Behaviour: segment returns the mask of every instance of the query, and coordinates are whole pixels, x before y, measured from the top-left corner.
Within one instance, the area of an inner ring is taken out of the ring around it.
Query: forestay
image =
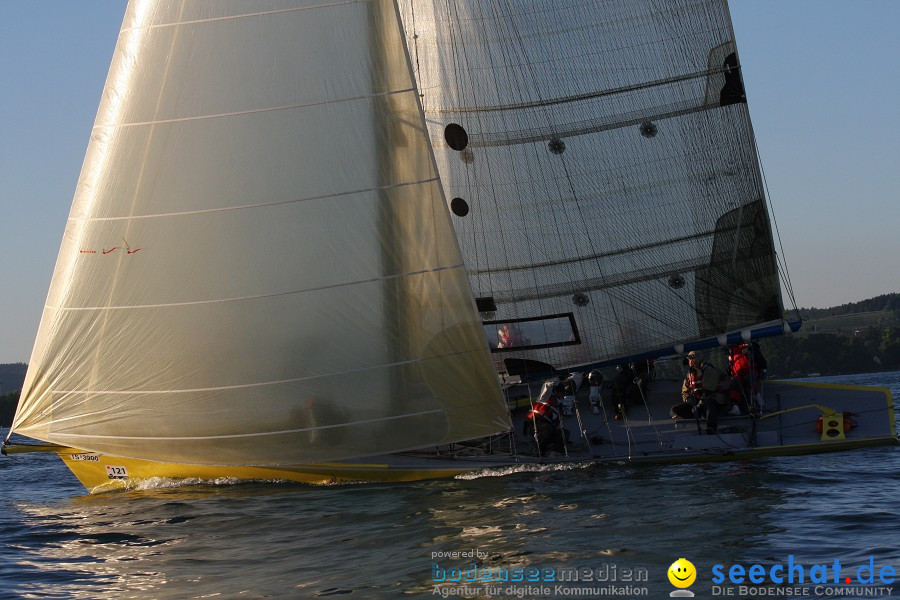
[[[609,360],[781,320],[783,311],[772,239],[732,29],[724,0],[674,0],[669,2],[524,0],[517,2],[490,0],[453,1],[400,0],[407,40],[456,233],[498,365],[503,358],[533,359],[561,367]]]
[[[368,455],[470,438],[505,430],[509,424],[434,165],[394,1],[273,0],[265,2],[133,0],[128,7],[69,218],[14,428],[19,434],[114,455],[192,463],[273,465]]]

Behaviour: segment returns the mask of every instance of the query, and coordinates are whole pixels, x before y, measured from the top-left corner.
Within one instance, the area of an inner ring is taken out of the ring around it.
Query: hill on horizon
[[[11,363],[7,364],[0,364],[0,395],[18,391],[22,389],[27,368],[27,364],[23,363]]]
[[[896,311],[900,310],[900,293],[889,293],[856,302],[848,303],[829,308],[817,308],[813,307],[807,308],[799,308],[801,318],[805,321],[851,314],[860,313],[888,311]]]

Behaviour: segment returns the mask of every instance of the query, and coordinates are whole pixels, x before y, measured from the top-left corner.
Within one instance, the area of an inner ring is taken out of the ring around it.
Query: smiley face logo
[[[696,569],[692,563],[684,558],[680,558],[669,567],[667,574],[670,582],[676,588],[686,588],[692,585],[696,578],[697,573]]]

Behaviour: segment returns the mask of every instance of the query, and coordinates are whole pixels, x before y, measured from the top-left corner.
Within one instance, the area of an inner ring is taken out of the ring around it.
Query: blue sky
[[[900,20],[900,0],[731,0],[731,8],[753,122],[798,305],[826,307],[900,290],[900,108],[900,70],[896,65],[900,52],[896,28]],[[0,0],[0,204],[2,211],[0,242],[0,362],[28,361],[74,190],[125,6],[124,0],[94,0],[87,2]]]

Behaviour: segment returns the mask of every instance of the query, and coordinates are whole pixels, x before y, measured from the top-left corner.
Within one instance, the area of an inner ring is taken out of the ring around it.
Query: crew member
[[[547,454],[551,452],[564,453],[569,433],[561,426],[560,403],[566,393],[566,384],[558,381],[553,387],[552,393],[548,397],[538,399],[527,414],[525,419],[524,434],[535,439],[540,454]]]
[[[700,417],[706,416],[707,423],[706,434],[712,434],[716,433],[718,416],[724,409],[717,400],[720,384],[720,375],[718,370],[711,364],[700,359],[696,352],[692,351],[688,354],[688,370],[682,385],[682,403],[672,407],[670,413],[672,417],[689,418],[693,416]]]

